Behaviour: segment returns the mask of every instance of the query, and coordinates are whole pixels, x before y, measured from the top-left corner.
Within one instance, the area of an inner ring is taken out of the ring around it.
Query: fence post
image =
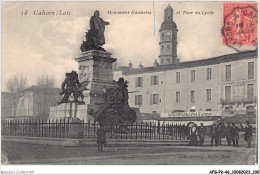
[[[87,125],[87,133],[89,139],[90,136],[90,120],[89,118]]]
[[[145,140],[147,136],[147,120],[145,123],[145,131],[144,129],[145,133]]]
[[[179,136],[181,141],[181,137],[182,135],[181,136],[182,132],[182,127],[180,122],[179,127]]]
[[[142,127],[143,123],[141,121],[141,138],[142,140],[143,129],[143,125]]]
[[[85,121],[83,117],[82,121],[83,133],[83,139],[85,135]]]
[[[121,128],[120,136],[122,140],[123,129],[122,131],[122,124],[118,126],[120,127],[118,128]]]
[[[132,135],[133,123],[131,123],[131,126],[130,137],[132,140]]]
[[[111,140],[113,136],[113,126],[114,125],[110,124],[110,136]]]
[[[94,139],[96,135],[96,122],[94,122]]]
[[[149,130],[150,139],[151,141],[152,134],[151,130],[152,131],[151,121],[150,123]]]
[[[37,124],[39,129],[38,130],[38,137],[40,137],[41,133],[41,128],[40,119],[38,119],[38,123]]]
[[[153,125],[153,134],[152,132],[153,135],[154,140],[156,137],[155,138],[156,134],[156,123],[154,121],[152,125]]]
[[[31,123],[31,119],[28,120],[29,130],[29,137],[31,137],[31,132],[32,128]]]
[[[117,124],[116,127],[116,138],[117,140],[117,135],[118,131],[117,128]]]
[[[38,137],[38,133],[39,131],[37,122],[37,118],[35,119],[34,120],[34,137]]]
[[[137,136],[138,132],[137,129],[138,131],[137,123],[136,121],[135,131],[136,137],[137,140]]]
[[[176,130],[175,139],[177,139],[178,135],[178,124],[177,123],[175,124]]]
[[[162,128],[163,126],[163,139],[164,141],[165,133],[165,125],[164,122]]]
[[[160,131],[161,129],[160,122],[158,122],[158,126],[157,130],[159,131],[157,131],[159,135],[159,141],[160,139]]]

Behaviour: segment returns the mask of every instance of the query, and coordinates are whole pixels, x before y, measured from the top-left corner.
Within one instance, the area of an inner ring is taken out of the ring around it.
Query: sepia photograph
[[[172,168],[167,173],[176,174],[174,167],[182,164],[182,173],[194,173],[190,165],[215,165],[197,171],[209,174],[259,174],[258,157],[258,1],[192,1],[188,2],[174,1],[23,1],[1,1],[1,174],[37,174],[51,172],[51,169],[41,167],[38,171],[29,167],[38,165],[62,167],[76,165],[83,165],[89,169],[93,165],[111,165],[115,169],[120,165],[167,165]],[[90,173],[82,168],[77,171],[66,171],[60,168],[56,173],[65,174],[71,172]],[[20,168],[13,170],[18,164]],[[101,173],[109,173],[105,170]]]

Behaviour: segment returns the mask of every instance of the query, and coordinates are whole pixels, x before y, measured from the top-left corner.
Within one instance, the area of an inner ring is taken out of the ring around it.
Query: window
[[[137,77],[136,80],[136,87],[143,87],[143,78],[141,77]]]
[[[206,111],[213,111],[211,110],[213,109],[210,108],[206,109]]]
[[[190,109],[190,112],[195,112],[195,109]]]
[[[161,64],[163,64],[164,63],[164,59],[161,59]]]
[[[248,62],[248,79],[254,79],[254,62]]]
[[[231,81],[231,65],[226,65],[225,68],[225,81]]]
[[[225,100],[231,100],[231,86],[225,86]]]
[[[195,80],[195,70],[191,70],[191,81],[194,82]]]
[[[207,68],[207,72],[206,76],[207,80],[211,80],[212,76],[212,69],[211,68]]]
[[[163,34],[162,32],[161,37],[164,38],[164,33]]]
[[[211,89],[206,89],[206,101],[211,101]]]
[[[150,94],[150,103],[151,105],[155,104],[159,104],[159,94]]]
[[[180,83],[180,72],[176,72],[176,83]]]
[[[170,49],[170,45],[167,45],[167,49]]]
[[[247,95],[248,99],[253,99],[254,95],[254,85],[252,84],[248,84],[247,87]]]
[[[191,100],[191,103],[195,103],[195,91],[193,89],[190,94],[191,99],[190,97]]]
[[[165,49],[164,48],[163,44],[161,47],[161,50]]]
[[[176,94],[176,103],[179,103],[180,101],[180,91],[177,91]]]
[[[142,105],[142,95],[135,95],[135,105]]]
[[[151,85],[158,85],[159,83],[159,76],[158,75],[156,76],[151,76]]]
[[[226,108],[225,106],[225,111],[229,111],[229,113],[232,109],[232,107],[228,106]]]

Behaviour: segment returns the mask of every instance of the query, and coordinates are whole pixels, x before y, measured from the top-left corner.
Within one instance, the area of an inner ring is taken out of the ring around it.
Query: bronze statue
[[[86,90],[86,87],[89,82],[88,81],[81,83],[79,82],[78,75],[76,71],[72,71],[71,73],[66,73],[66,77],[63,83],[62,84],[62,92],[59,94],[62,95],[64,94],[63,99],[57,104],[63,103],[65,103],[69,102],[69,98],[72,93],[74,97],[74,101],[79,103],[78,98],[79,97],[81,97],[81,104],[85,104],[84,101],[84,96],[82,92],[84,91],[82,90]]]
[[[97,50],[106,51],[101,47],[104,43],[105,45],[105,36],[104,38],[105,25],[109,25],[109,22],[104,21],[104,20],[99,17],[99,12],[97,9],[94,13],[94,16],[91,17],[90,22],[90,31],[89,29],[87,33],[86,31],[86,41],[83,41],[83,42],[80,48],[82,52],[84,52],[90,50]]]
[[[123,104],[127,106],[129,106],[128,103],[129,96],[128,95],[128,84],[127,86],[128,82],[123,80],[125,79],[123,78],[119,78],[118,82],[117,83],[119,87],[119,90],[122,94],[122,99],[121,99]]]

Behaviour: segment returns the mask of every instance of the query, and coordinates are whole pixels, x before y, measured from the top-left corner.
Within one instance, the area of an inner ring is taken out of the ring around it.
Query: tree
[[[18,93],[23,90],[27,87],[27,78],[22,75],[18,76],[15,76],[7,80],[6,85],[9,92],[14,93]]]
[[[40,87],[51,88],[55,86],[56,79],[55,81],[55,79],[52,75],[48,76],[50,75],[44,76],[42,74],[42,76],[38,78],[37,83],[38,86]]]
[[[19,93],[24,90],[27,86],[27,78],[22,75],[18,76],[13,76],[13,77],[8,79],[6,83],[6,84],[8,91],[14,94],[12,100],[12,108],[13,114],[11,115],[16,116],[17,105],[18,101]]]
[[[56,80],[55,80],[54,76],[50,75],[45,75],[47,76],[42,75],[41,77],[38,77],[37,82],[37,86],[40,87],[41,91],[41,93],[37,93],[38,117],[44,118],[42,117],[48,117],[49,113],[49,109],[51,105],[53,96],[52,94],[53,89],[52,89],[55,85]]]

